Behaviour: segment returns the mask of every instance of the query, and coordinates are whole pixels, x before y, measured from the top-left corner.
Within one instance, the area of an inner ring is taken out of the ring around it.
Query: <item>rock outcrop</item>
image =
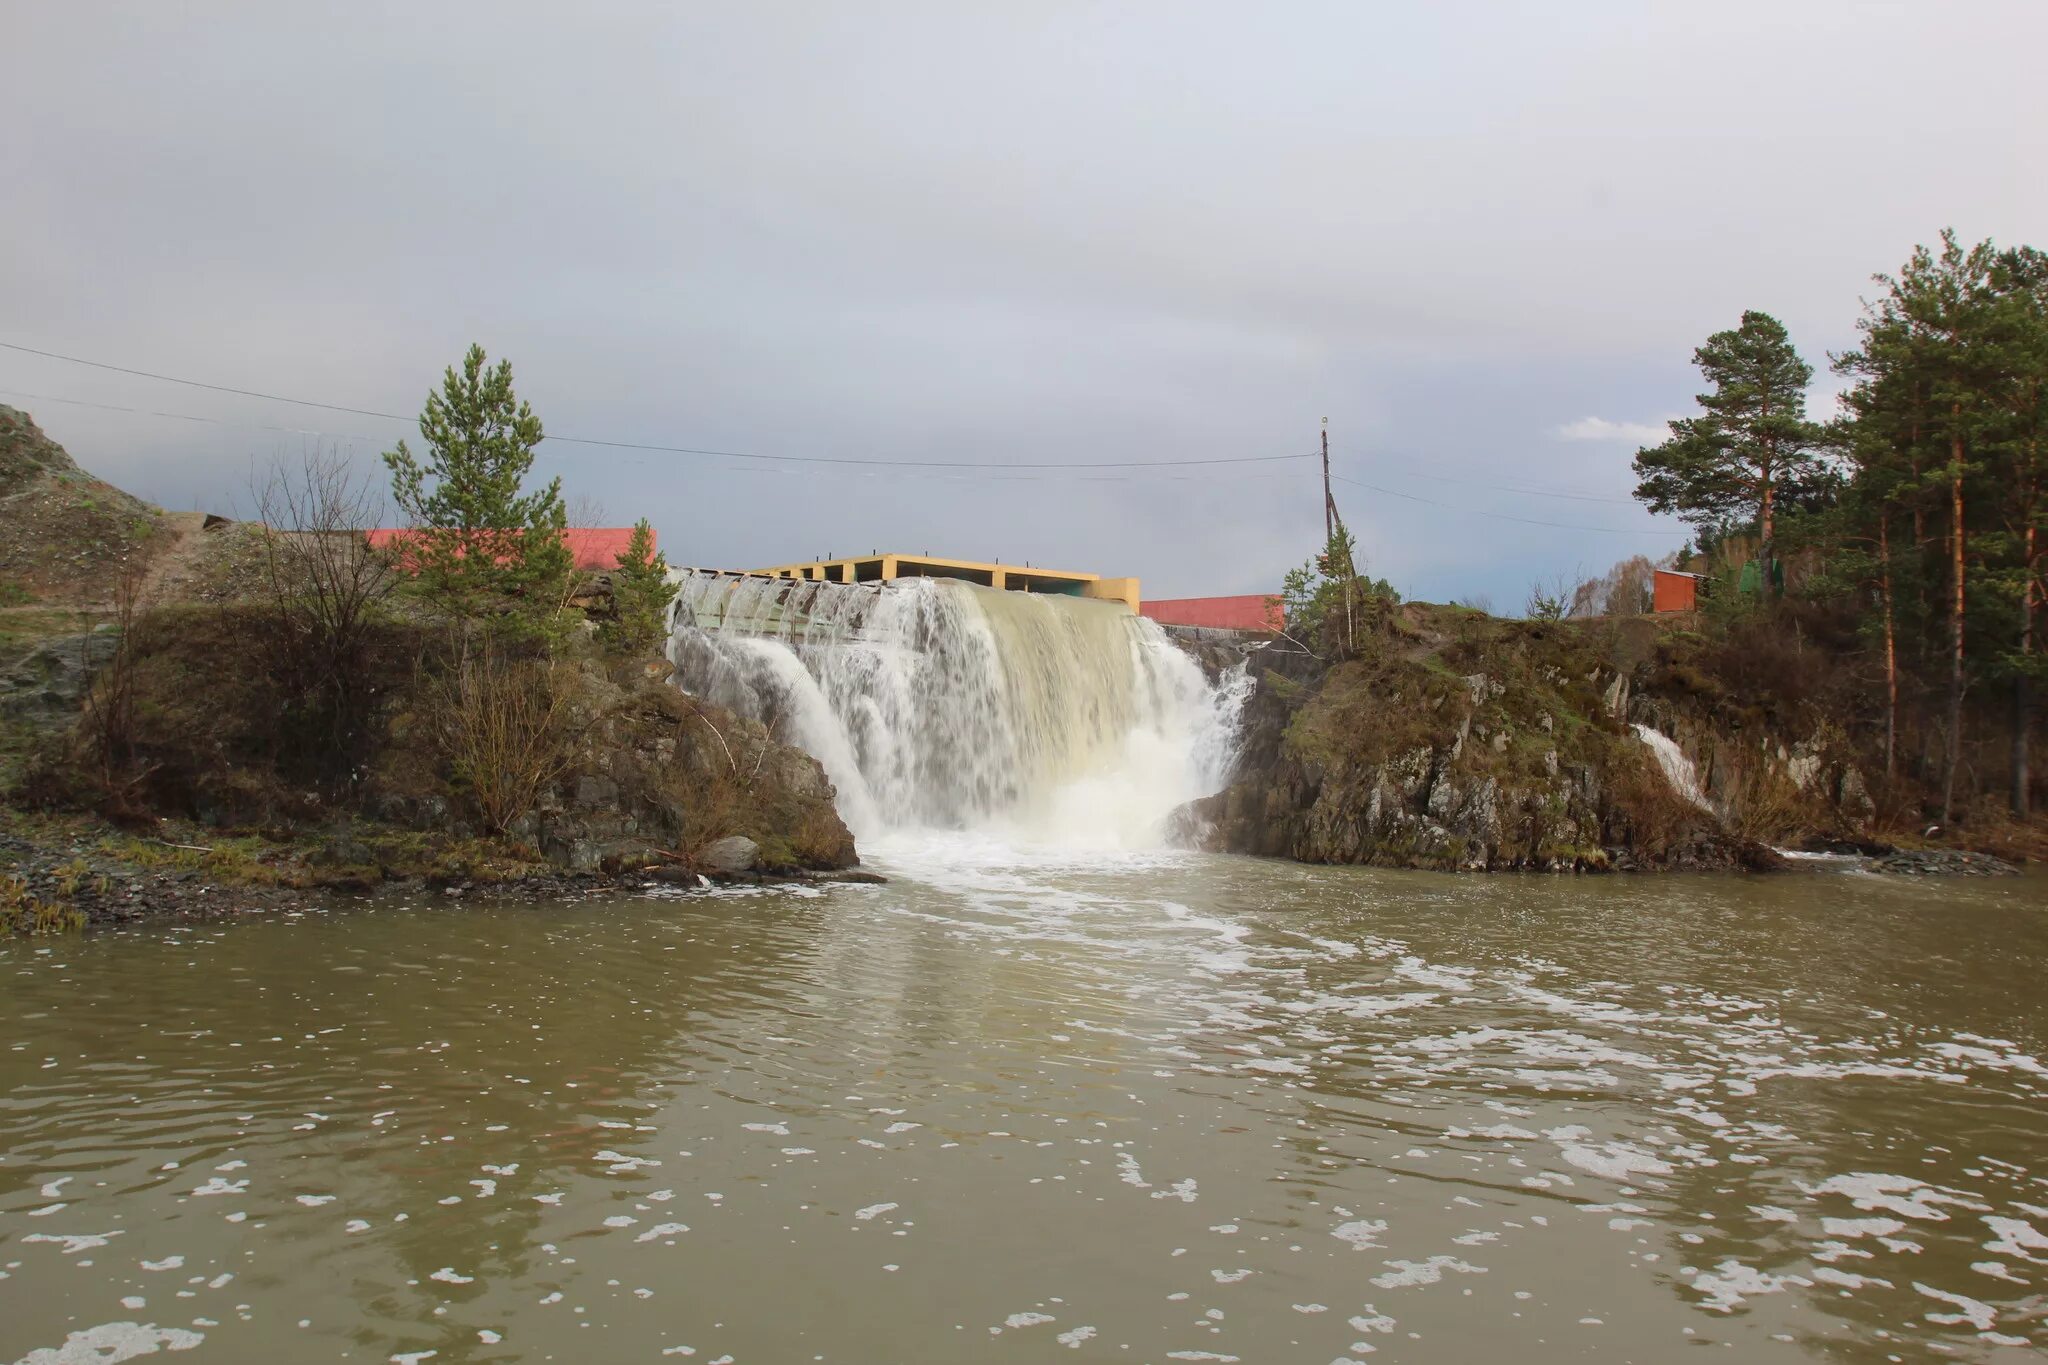
[[[1226,790],[1182,809],[1183,839],[1206,848],[1303,860],[1459,870],[1573,870],[1772,867],[1782,862],[1743,820],[1678,792],[1630,725],[1637,717],[1691,722],[1698,734],[1710,733],[1712,720],[1648,686],[1654,653],[1616,633],[1625,628],[1501,621],[1458,609],[1409,606],[1396,613],[1363,657],[1326,668],[1305,654],[1262,651],[1252,657],[1259,682],[1247,712],[1238,770]],[[1845,780],[1818,750],[1734,766],[1742,742],[1722,735],[1727,781],[1760,770],[1825,813],[1815,823],[1840,824],[1820,789],[1842,796]]]

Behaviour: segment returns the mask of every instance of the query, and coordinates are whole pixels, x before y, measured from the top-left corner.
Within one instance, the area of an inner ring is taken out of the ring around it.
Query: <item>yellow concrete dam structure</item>
[[[1121,602],[1135,613],[1141,608],[1140,581],[1136,577],[1106,578],[1093,573],[895,553],[787,564],[749,571],[753,575],[799,580],[851,583],[886,582],[909,577],[955,578],[1003,590],[1058,594]]]

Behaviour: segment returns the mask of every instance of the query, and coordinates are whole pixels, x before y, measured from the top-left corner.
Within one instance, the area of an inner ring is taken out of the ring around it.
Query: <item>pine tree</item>
[[[455,615],[478,616],[519,608],[532,618],[557,610],[573,563],[566,541],[567,516],[559,477],[532,493],[521,491],[544,433],[540,419],[514,394],[509,360],[487,368],[484,349],[472,344],[459,373],[450,366],[438,391],[429,394],[419,425],[429,451],[423,461],[402,441],[383,457],[392,474],[394,499],[412,523],[403,551],[424,596]]]
[[[608,644],[621,653],[639,653],[655,649],[662,641],[665,611],[675,591],[667,581],[668,565],[664,555],[655,550],[653,528],[645,518],[635,523],[627,549],[618,555],[612,578],[616,618],[604,627]]]
[[[1719,536],[1752,519],[1758,530],[1765,594],[1770,594],[1779,499],[1827,475],[1818,449],[1819,429],[1805,418],[1805,393],[1813,373],[1794,348],[1784,327],[1769,314],[1746,310],[1737,329],[1715,333],[1694,354],[1693,360],[1713,389],[1697,397],[1704,414],[1672,422],[1672,438],[1657,446],[1639,449],[1633,464],[1640,481],[1635,495],[1657,512],[1677,512],[1708,536]]]
[[[1918,246],[1898,277],[1878,276],[1886,294],[1869,304],[1859,326],[1864,344],[1836,361],[1838,371],[1859,378],[1859,391],[1850,398],[1852,410],[1889,412],[1893,439],[1907,442],[1899,452],[1922,491],[1940,487],[1946,494],[1948,521],[1945,534],[1948,621],[1946,734],[1941,815],[1944,824],[1954,817],[1956,780],[1963,742],[1963,700],[1968,681],[1972,499],[1988,471],[1984,460],[1996,432],[1992,395],[1996,384],[1998,311],[1991,279],[1997,255],[1988,241],[1966,250],[1945,230],[1940,254]],[[1924,534],[1924,522],[1916,516],[1916,534]]]
[[[1999,662],[2012,683],[2010,735],[2010,806],[2016,818],[2031,815],[2031,738],[2034,684],[2048,667],[2038,647],[2035,619],[2042,596],[2043,557],[2048,548],[2048,404],[2048,254],[2024,247],[2000,252],[1993,263],[1990,279],[1996,318],[1988,329],[1991,354],[1991,400],[1997,412],[1988,444],[2000,470],[1991,483],[1999,515],[1995,536],[2001,560],[2000,585],[2014,599],[2014,645]]]

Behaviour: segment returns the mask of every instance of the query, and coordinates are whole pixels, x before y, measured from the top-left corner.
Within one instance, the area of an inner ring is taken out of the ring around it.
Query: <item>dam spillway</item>
[[[1117,601],[994,589],[955,579],[920,576],[867,584],[718,574],[684,576],[672,610],[670,656],[684,690],[766,723],[777,736],[817,756],[836,787],[842,816],[862,836],[912,829],[995,829],[1012,838],[1144,847],[1159,842],[1172,809],[1223,784],[1248,683],[1241,667],[1213,681],[1156,626]]]

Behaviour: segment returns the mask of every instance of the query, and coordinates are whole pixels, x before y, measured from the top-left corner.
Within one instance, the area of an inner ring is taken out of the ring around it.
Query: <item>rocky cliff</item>
[[[1466,609],[1411,604],[1392,614],[1359,658],[1330,665],[1277,645],[1252,657],[1259,684],[1249,705],[1238,770],[1227,789],[1182,811],[1183,834],[1204,848],[1303,860],[1469,870],[1766,867],[1778,861],[1770,842],[1855,838],[1872,816],[1870,793],[1839,737],[1812,716],[1777,715],[1728,695],[1686,664],[1692,644],[1655,620],[1547,623],[1497,620]],[[1690,795],[1676,787],[1636,724],[1670,735],[1698,764],[1705,790]]]

